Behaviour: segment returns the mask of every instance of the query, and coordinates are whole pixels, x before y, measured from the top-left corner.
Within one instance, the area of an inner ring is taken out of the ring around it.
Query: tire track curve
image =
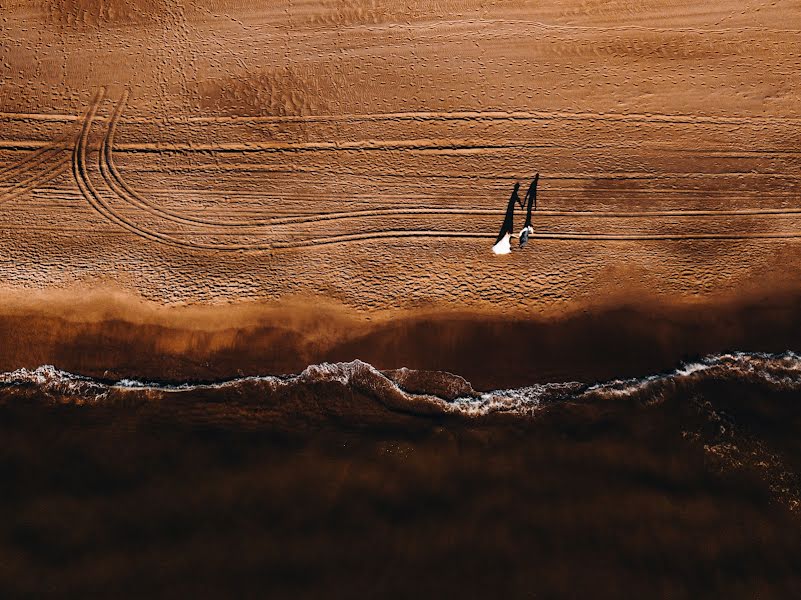
[[[353,219],[390,216],[451,214],[480,215],[496,215],[502,213],[494,210],[444,209],[387,209],[352,211],[328,213],[311,216],[277,217],[239,221],[221,221],[196,217],[182,213],[163,209],[134,190],[124,179],[115,164],[113,154],[115,132],[128,96],[127,90],[118,104],[110,121],[102,147],[103,163],[101,167],[109,184],[120,197],[127,202],[154,215],[179,224],[220,227],[252,228],[269,226],[308,223],[346,219]]]
[[[114,210],[112,206],[107,203],[90,179],[86,165],[88,139],[92,122],[96,114],[98,106],[105,96],[105,89],[101,88],[95,96],[84,121],[81,133],[73,152],[72,166],[74,175],[79,188],[84,197],[93,209],[102,216],[137,236],[147,240],[184,248],[203,250],[270,250],[270,245],[236,244],[214,244],[199,242],[192,242],[145,228],[139,226]],[[102,152],[98,155],[98,160],[102,162]]]
[[[494,210],[445,209],[390,209],[368,210],[327,213],[311,216],[277,217],[239,221],[221,221],[197,217],[174,211],[165,210],[132,189],[124,179],[114,163],[113,151],[116,128],[129,94],[126,90],[118,104],[110,121],[101,151],[103,158],[101,168],[110,186],[123,200],[154,215],[179,224],[220,227],[252,228],[270,226],[309,223],[337,220],[392,216],[452,214],[477,215],[496,215],[502,213]]]
[[[137,192],[125,181],[114,162],[113,149],[116,130],[129,95],[127,89],[118,103],[110,120],[101,150],[103,157],[101,165],[105,177],[118,195],[127,202],[154,215],[176,223],[191,226],[202,226],[248,228],[362,218],[415,215],[438,215],[495,216],[504,214],[502,210],[487,209],[419,208],[363,210],[326,213],[310,216],[280,217],[253,219],[245,221],[221,221],[197,217],[180,212],[163,209]],[[703,217],[777,215],[801,215],[801,208],[795,209],[754,209],[698,210],[632,211],[584,211],[538,210],[537,215],[545,217],[596,218]]]
[[[179,212],[166,210],[146,198],[131,188],[124,179],[114,163],[113,150],[116,128],[130,92],[126,90],[116,106],[108,125],[102,144],[100,165],[101,173],[111,189],[124,201],[155,216],[180,224],[192,226],[233,227],[257,227],[278,224],[271,219],[226,222],[189,216]]]
[[[425,238],[472,239],[494,239],[494,233],[478,233],[446,232],[427,230],[396,230],[337,235],[298,241],[257,244],[217,244],[189,241],[167,234],[141,227],[117,212],[102,196],[91,181],[86,166],[88,138],[97,109],[105,94],[105,89],[97,93],[84,121],[81,133],[73,153],[73,170],[81,192],[90,204],[99,214],[139,237],[152,241],[189,249],[222,251],[243,250],[288,250],[383,239]],[[733,241],[760,239],[788,239],[801,238],[801,232],[781,233],[731,234],[633,234],[629,235],[577,233],[538,233],[533,235],[533,239],[550,240],[624,241],[728,240]],[[103,146],[98,154],[98,165],[107,185],[116,193],[120,188],[106,162],[113,136],[109,136],[107,131]],[[700,214],[717,216],[721,211],[683,211],[689,216]],[[290,223],[315,221],[318,217],[297,217],[284,221]],[[601,216],[593,211],[583,211],[584,216]],[[116,112],[118,120],[121,111],[121,102]],[[551,211],[572,214],[578,211]],[[664,211],[672,216],[676,216],[674,211]],[[628,213],[619,213],[628,216],[638,216]],[[649,214],[655,211],[638,211]],[[751,211],[744,214],[760,214]]]

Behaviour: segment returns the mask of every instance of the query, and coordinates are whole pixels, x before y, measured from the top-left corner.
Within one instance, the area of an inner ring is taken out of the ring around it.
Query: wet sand
[[[261,305],[167,308],[109,291],[80,298],[68,293],[6,297],[6,315],[0,315],[0,331],[5,341],[0,354],[0,369],[34,368],[46,364],[86,376],[164,381],[211,381],[246,375],[298,373],[311,363],[363,360],[381,369],[408,368],[451,372],[466,378],[478,389],[485,390],[571,380],[588,381],[637,376],[669,370],[681,363],[708,354],[740,350],[778,352],[801,346],[801,295],[786,291],[766,297],[754,296],[716,305],[684,305],[618,306],[592,309],[547,320],[460,312],[397,312],[356,318],[345,308],[328,302]]]

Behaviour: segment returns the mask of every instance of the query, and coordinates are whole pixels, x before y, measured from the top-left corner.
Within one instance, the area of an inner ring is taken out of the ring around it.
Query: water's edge
[[[291,392],[312,392],[319,386],[343,390],[359,391],[381,404],[407,408],[409,412],[456,413],[474,417],[496,413],[531,415],[541,408],[554,403],[570,401],[584,402],[615,398],[639,398],[648,403],[659,401],[671,390],[707,381],[719,381],[758,384],[776,391],[801,391],[801,355],[788,351],[778,354],[737,352],[708,356],[696,362],[687,363],[672,371],[643,377],[590,384],[573,381],[531,385],[519,388],[478,392],[463,377],[445,372],[405,369],[381,371],[360,360],[342,363],[310,365],[299,374],[291,376],[248,376],[212,383],[169,384],[128,379],[109,381],[73,374],[49,365],[0,373],[0,395],[33,395],[61,403],[98,404],[121,398],[164,401],[184,397],[229,399],[238,402],[255,403]]]

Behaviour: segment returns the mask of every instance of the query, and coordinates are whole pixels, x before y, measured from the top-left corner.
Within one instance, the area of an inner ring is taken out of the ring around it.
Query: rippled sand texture
[[[359,1],[281,2],[143,0],[5,2],[0,45],[0,249],[4,287],[16,289],[107,283],[159,302],[210,302],[324,295],[359,311],[426,306],[547,314],[611,297],[620,286],[667,298],[706,298],[738,291],[749,279],[799,271],[801,106],[801,13],[798,2],[596,2],[392,2]],[[523,252],[499,258],[488,252],[513,181],[543,172],[535,241]]]

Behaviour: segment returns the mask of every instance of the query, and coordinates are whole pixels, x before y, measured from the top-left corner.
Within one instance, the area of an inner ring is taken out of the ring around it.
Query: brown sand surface
[[[777,352],[801,347],[801,7],[798,0],[448,0],[3,0],[0,14],[0,597],[551,598],[794,598],[800,596],[801,383],[798,354],[719,356],[660,377],[648,377],[705,354],[741,350]],[[542,173],[534,236],[525,250],[498,257],[489,252],[513,184]],[[300,372],[312,363],[369,361],[312,367],[292,380],[240,376]],[[224,385],[160,386],[153,383],[228,380]],[[437,371],[457,373],[478,389],[522,388],[478,395],[462,380]],[[591,381],[633,376],[641,379],[593,386]],[[44,365],[97,378],[76,378]]]
[[[657,373],[707,353],[801,349],[801,5],[798,0],[390,0],[3,0],[0,14],[0,597],[555,598],[795,598],[800,596],[801,366],[797,353],[721,355],[662,376],[593,386],[591,381]],[[513,184],[542,173],[535,233],[526,249],[500,258],[489,252]],[[158,386],[153,380],[180,382],[299,372],[312,363],[358,359],[368,362],[311,367],[294,379],[244,377],[219,385]],[[482,396],[442,370],[461,375],[478,389],[529,386]],[[48,364],[100,380],[77,378],[51,368],[14,371]]]
[[[159,381],[211,381],[247,375],[298,373],[311,363],[363,360],[382,370],[402,366],[461,374],[480,390],[562,381],[592,381],[649,374],[672,369],[678,362],[696,359],[703,355],[747,348],[771,353],[801,346],[801,298],[797,292],[745,295],[738,300],[713,304],[662,304],[632,301],[571,312],[559,317],[506,316],[454,311],[387,311],[359,318],[340,304],[300,301],[269,305],[261,303],[216,306],[164,307],[105,289],[88,295],[74,291],[7,294],[3,297],[4,316],[0,319],[0,371],[52,363],[68,371],[107,379],[136,378]]]
[[[269,2],[41,0],[5,2],[0,23],[0,260],[7,328],[18,336],[2,352],[2,369],[45,360],[91,372],[109,369],[154,375],[156,360],[133,350],[154,347],[187,363],[164,368],[163,376],[222,376],[239,371],[291,370],[326,358],[366,358],[386,368],[407,365],[473,370],[466,360],[441,360],[445,349],[486,359],[488,339],[512,340],[515,329],[492,321],[550,323],[632,309],[646,319],[656,305],[709,315],[757,288],[764,299],[779,293],[801,269],[799,189],[801,13],[796,2],[555,2]],[[536,172],[543,172],[535,238],[525,251],[497,258],[488,252],[512,184]],[[209,312],[161,312],[148,329],[131,330],[130,314],[99,325],[84,299],[114,290],[100,305],[147,301],[158,307],[224,306]],[[683,333],[699,340],[661,357],[665,366],[684,355],[729,345],[700,343],[700,333]],[[421,322],[452,322],[454,312],[473,323],[470,335],[453,336],[454,326],[428,330]],[[137,338],[124,359],[99,347],[99,336],[112,345]],[[294,310],[298,302],[318,308],[322,297],[337,315],[331,323],[325,311]],[[70,298],[75,302],[69,325],[54,327]],[[25,303],[39,320],[20,324],[18,307]],[[530,367],[498,382],[544,375]],[[240,316],[256,311],[261,334]],[[445,339],[419,341],[424,329]],[[93,344],[79,342],[88,330]],[[237,348],[244,362],[234,367]]]

